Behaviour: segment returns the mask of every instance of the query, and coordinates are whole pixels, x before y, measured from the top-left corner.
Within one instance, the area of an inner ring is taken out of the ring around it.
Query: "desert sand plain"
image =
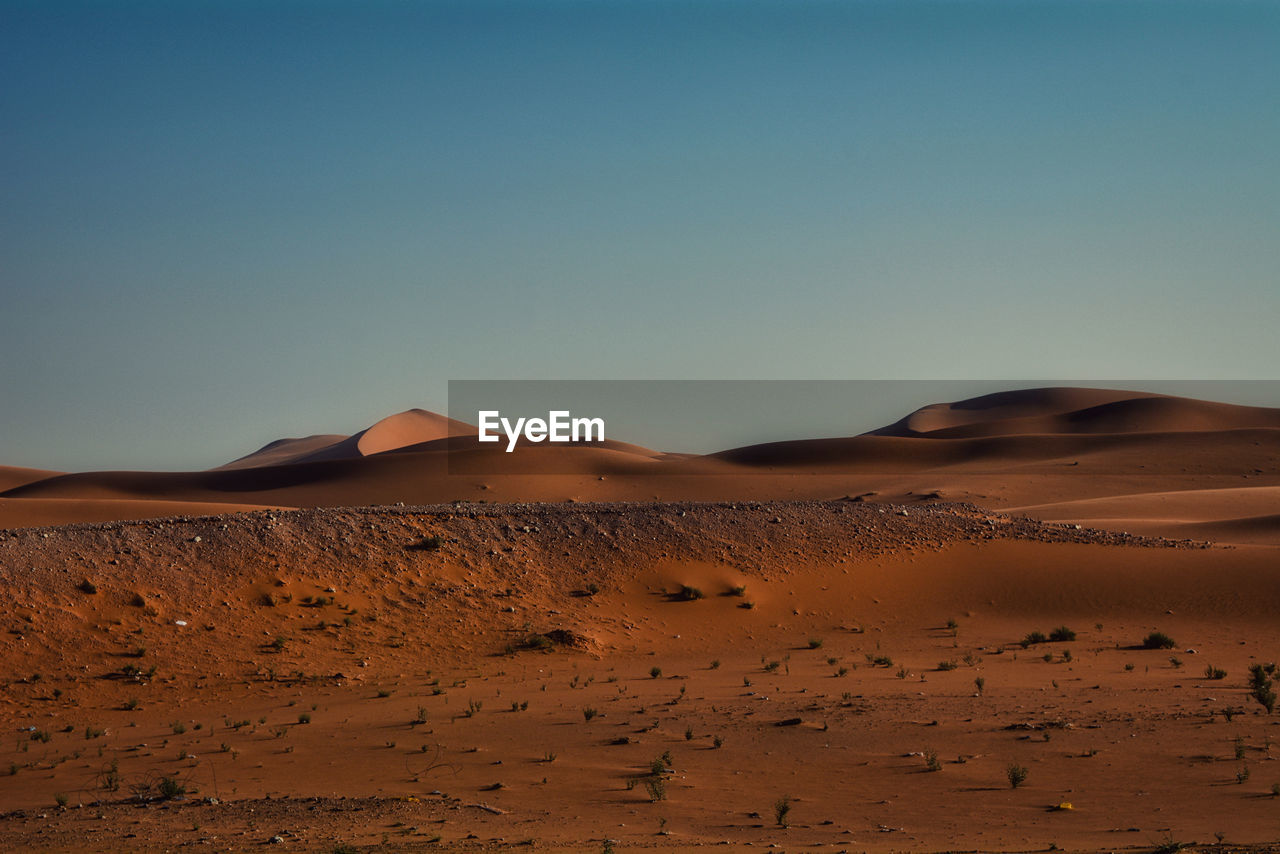
[[[928,407],[870,435],[766,444],[695,458],[627,446],[457,450],[466,426],[414,409],[354,435],[283,440],[218,469],[192,473],[60,473],[0,468],[0,574],[4,587],[0,713],[0,848],[7,850],[499,850],[598,851],[771,848],[791,851],[1280,850],[1280,730],[1250,672],[1280,658],[1280,410],[1090,389],[1043,389]]]

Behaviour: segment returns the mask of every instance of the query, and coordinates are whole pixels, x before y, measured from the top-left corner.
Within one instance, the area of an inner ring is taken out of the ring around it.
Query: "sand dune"
[[[1280,429],[1280,410],[1218,403],[1144,393],[1071,388],[1052,388],[998,393],[959,402],[926,406],[892,425],[874,431],[869,435],[941,438],[966,438],[1021,435],[1099,433],[1155,433],[1249,429]]]
[[[521,446],[513,455],[494,445],[480,445],[467,425],[420,409],[399,413],[347,438],[325,435],[278,441],[219,469],[203,472],[99,472],[56,474],[14,469],[0,470],[0,497],[27,502],[0,504],[0,527],[69,522],[79,505],[93,521],[111,517],[110,501],[121,501],[118,519],[138,517],[148,501],[298,507],[473,501],[825,499],[869,494],[872,501],[960,500],[1063,520],[1122,519],[1136,530],[1174,534],[1180,525],[1266,517],[1277,510],[1265,497],[1238,501],[1236,510],[1218,512],[1211,496],[1189,494],[1194,491],[1280,486],[1280,411],[1121,391],[1053,388],[1004,393],[924,408],[891,426],[858,437],[766,443],[702,456],[661,452],[614,440],[590,446]],[[1171,514],[1149,496],[1187,492],[1183,502],[1211,502]],[[1120,496],[1143,496],[1112,507],[1082,503]],[[1267,524],[1236,527],[1252,538],[1270,536]],[[170,509],[157,503],[154,515],[169,515]]]
[[[60,473],[51,471],[7,466],[0,466],[0,492],[54,476]]]
[[[227,470],[289,464],[302,460],[313,454],[342,442],[350,437],[336,434],[322,434],[301,438],[286,438],[273,441],[252,453],[216,468],[213,470]]]
[[[419,409],[412,409],[381,420],[370,427],[334,445],[299,459],[298,462],[312,462],[335,459],[346,459],[370,456],[415,445],[433,442],[453,436],[473,435],[476,430],[473,426],[451,419],[446,416]]]

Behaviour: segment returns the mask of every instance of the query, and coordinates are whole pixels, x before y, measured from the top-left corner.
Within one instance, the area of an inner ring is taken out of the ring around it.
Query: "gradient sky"
[[[874,0],[507,2],[0,2],[0,463],[55,468],[201,468],[227,461],[279,436],[352,431],[412,405],[444,411],[449,378],[912,378],[1277,379],[1280,346],[1280,4],[1270,2]]]

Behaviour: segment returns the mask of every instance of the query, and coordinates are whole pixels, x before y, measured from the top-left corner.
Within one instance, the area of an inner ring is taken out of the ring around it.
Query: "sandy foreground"
[[[629,504],[468,504],[253,512],[0,531],[5,683],[0,694],[0,850],[244,850],[277,844],[284,850],[678,850],[704,846],[801,851],[1151,850],[1192,843],[1218,850],[1279,850],[1280,726],[1249,693],[1249,667],[1280,659],[1280,546],[1164,540],[1001,514],[966,503],[882,504],[846,500]],[[1075,638],[1022,644],[1030,632],[1073,634]],[[1172,648],[1142,649],[1151,632],[1168,634]],[[1026,777],[1011,787],[1011,765]]]

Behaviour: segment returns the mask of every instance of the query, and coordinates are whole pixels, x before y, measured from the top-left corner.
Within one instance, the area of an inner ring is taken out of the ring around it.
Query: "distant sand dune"
[[[1101,520],[1151,534],[1280,540],[1270,518],[1280,506],[1280,411],[1115,390],[1048,388],[1003,393],[926,407],[885,428],[861,436],[763,443],[703,456],[660,452],[612,439],[601,444],[521,446],[507,454],[504,443],[480,444],[470,425],[419,409],[393,415],[352,436],[321,435],[279,440],[218,469],[200,472],[96,472],[65,474],[10,468],[0,472],[0,528],[76,521],[77,507],[91,520],[145,516],[150,501],[156,515],[171,515],[171,504],[295,507],[422,504],[456,501],[598,501],[827,499],[872,494],[863,500],[915,503],[934,495],[1061,521]]]
[[[1218,403],[1133,392],[1099,391],[1088,389],[1037,389],[1024,392],[1005,392],[961,402],[926,406],[892,425],[875,431],[870,435],[940,438],[966,438],[1021,435],[1056,434],[1155,433],[1247,429],[1280,429],[1280,410]]]

